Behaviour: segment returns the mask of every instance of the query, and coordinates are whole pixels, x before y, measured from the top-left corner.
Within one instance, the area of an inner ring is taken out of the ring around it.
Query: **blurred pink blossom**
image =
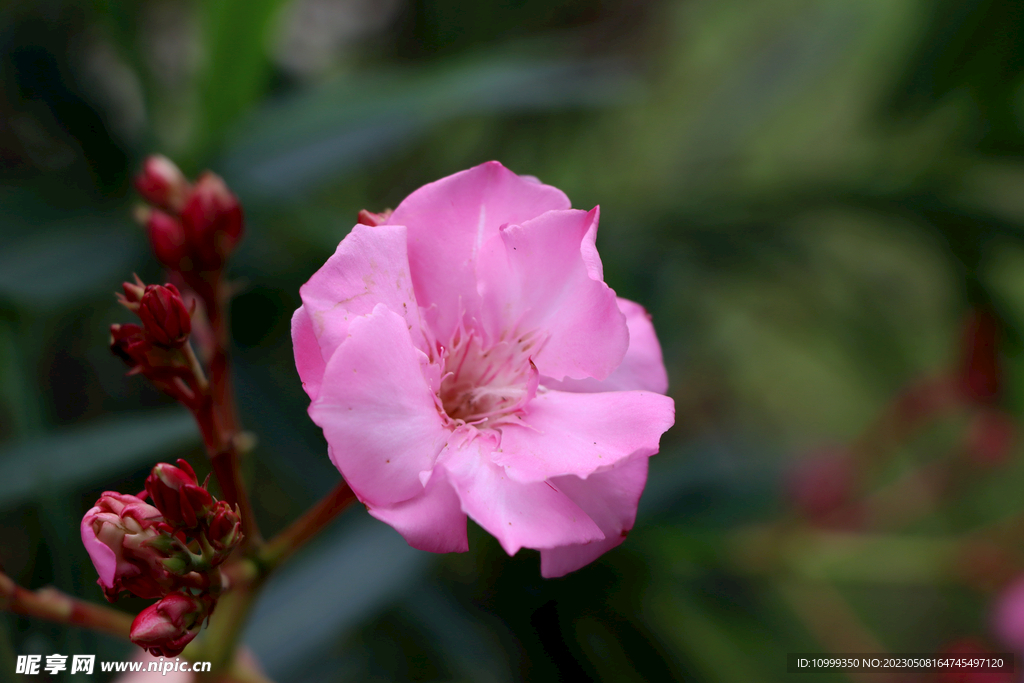
[[[380,226],[356,225],[323,267],[300,290],[303,304],[293,316],[292,331],[297,368],[311,403],[309,414],[324,431],[331,458],[371,514],[396,528],[413,547],[436,552],[467,550],[466,515],[496,537],[510,555],[525,547],[541,550],[543,576],[559,576],[582,567],[621,542],[634,522],[638,501],[647,479],[647,457],[658,451],[660,437],[674,422],[674,403],[665,396],[667,377],[652,324],[641,306],[618,297],[603,281],[602,264],[595,246],[599,210],[574,210],[563,192],[490,162],[431,183],[410,194]]]
[[[1019,576],[1004,588],[995,601],[992,614],[992,628],[997,637],[1005,644],[1018,653],[1024,652],[1024,576]]]

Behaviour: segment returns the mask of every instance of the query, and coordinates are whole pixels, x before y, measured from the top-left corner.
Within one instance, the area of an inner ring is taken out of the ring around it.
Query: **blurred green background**
[[[132,216],[130,180],[146,154],[162,151],[192,175],[207,167],[222,174],[247,208],[248,234],[231,268],[241,286],[232,311],[239,399],[245,423],[260,440],[246,467],[264,532],[280,529],[338,481],[294,370],[288,329],[298,290],[353,225],[358,210],[390,208],[421,184],[490,159],[563,189],[579,208],[603,207],[599,245],[609,285],[651,311],[663,345],[678,417],[656,456],[636,527],[625,545],[565,579],[544,581],[534,551],[507,558],[494,540],[471,524],[469,554],[436,556],[411,550],[393,530],[353,509],[270,583],[244,638],[277,681],[692,681],[749,683],[784,680],[788,652],[935,652],[971,637],[996,651],[1012,650],[991,629],[991,609],[1001,588],[1024,568],[1024,462],[1014,447],[1012,419],[1024,408],[1024,3],[992,0],[528,0],[3,0],[0,4],[0,562],[17,581],[103,600],[77,530],[81,516],[104,489],[139,490],[152,463],[186,455],[201,473],[209,469],[189,415],[125,370],[107,349],[108,326],[129,320],[112,295],[131,274],[164,281]],[[16,653],[96,653],[101,660],[127,657],[129,646],[86,632],[3,614],[0,618],[0,678],[12,675]],[[999,391],[981,398],[961,395],[971,350],[992,356]],[[963,331],[971,310],[994,322],[988,342]],[[799,675],[806,681],[855,680],[841,675]]]

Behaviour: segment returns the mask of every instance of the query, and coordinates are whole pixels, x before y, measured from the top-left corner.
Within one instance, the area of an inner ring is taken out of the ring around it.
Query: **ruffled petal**
[[[477,290],[477,258],[482,246],[503,225],[521,223],[551,210],[569,208],[571,204],[565,194],[556,188],[518,176],[497,162],[492,161],[455,174],[424,186],[409,195],[395,210],[388,224],[407,226],[409,231],[409,257],[416,294],[419,301],[434,303],[438,308],[434,332],[440,340],[451,337],[464,312],[472,319],[478,317],[479,301]]]
[[[421,472],[432,470],[436,456],[443,447],[448,435],[436,406],[434,395],[424,374],[425,356],[413,345],[405,320],[380,303],[370,316],[356,317],[349,326],[349,337],[335,352],[327,364],[320,392],[308,411],[313,421],[321,427],[331,448],[334,463],[363,500],[371,505],[388,505],[412,498],[424,491],[419,476]]]
[[[464,552],[468,550],[467,519],[461,508],[459,499],[448,480],[446,471],[439,467],[434,470],[423,492],[414,498],[390,506],[368,507],[368,513],[395,528],[412,547],[421,550],[440,553],[449,552]]]
[[[635,520],[638,503],[646,482],[648,471],[648,457],[638,456],[624,461],[612,469],[594,474],[584,480],[577,477],[559,477],[554,483],[595,521],[605,535],[605,539],[585,544],[570,545],[541,550],[541,574],[546,578],[558,577],[581,568],[624,541]]]
[[[326,364],[324,360],[308,314],[304,307],[299,307],[293,315],[291,328],[293,345],[296,367],[304,389],[311,400],[315,400],[319,392]]]
[[[566,475],[573,475],[584,478],[599,470],[611,467],[621,460],[636,455],[652,455],[658,451],[660,437],[674,423],[674,401],[664,395],[640,391],[593,393],[573,393],[550,391],[538,394],[528,405],[520,423],[502,424],[500,447],[492,453],[492,459],[510,479],[520,482],[539,482]]]
[[[324,360],[329,360],[334,351],[347,337],[349,324],[356,317],[370,313],[380,303],[404,318],[413,334],[413,341],[422,350],[428,350],[419,332],[422,327],[410,276],[406,242],[406,228],[395,225],[374,227],[358,224],[340,243],[335,253],[299,291]]]
[[[439,459],[439,464],[445,468],[466,514],[497,539],[508,554],[513,556],[521,547],[538,548],[549,548],[570,544],[585,543],[605,538],[600,529],[576,504],[549,482],[519,483],[507,477],[501,467],[492,463],[486,448],[481,446],[481,440],[477,439],[471,443],[451,450]]]
[[[491,340],[509,333],[517,335],[539,330],[547,334],[546,342],[532,358],[541,374],[555,378],[607,378],[621,363],[630,342],[625,317],[617,306],[615,293],[602,281],[591,276],[600,273],[600,262],[587,235],[594,232],[598,216],[597,208],[589,212],[575,210],[551,211],[520,225],[509,225],[501,230],[502,249],[493,242],[488,244],[481,261],[482,317]],[[585,259],[584,245],[591,247]]]
[[[642,305],[620,297],[616,303],[625,316],[629,334],[629,347],[620,365],[604,381],[592,378],[555,380],[545,377],[540,381],[544,386],[562,391],[577,392],[595,392],[643,390],[664,394],[668,388],[668,376],[663,362],[662,351],[649,315]]]

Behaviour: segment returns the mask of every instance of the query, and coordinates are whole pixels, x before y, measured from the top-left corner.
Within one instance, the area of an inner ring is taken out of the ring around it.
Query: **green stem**
[[[211,661],[211,672],[200,674],[199,681],[206,683],[212,683],[221,679],[222,674],[231,667],[238,640],[253,602],[258,593],[265,577],[260,577],[250,583],[239,585],[221,597],[202,640],[188,647],[184,654],[194,661]]]

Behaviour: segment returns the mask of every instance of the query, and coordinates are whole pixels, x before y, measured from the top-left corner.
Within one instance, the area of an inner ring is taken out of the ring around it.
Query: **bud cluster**
[[[150,206],[139,214],[145,225],[154,253],[159,261],[170,270],[180,273],[193,287],[208,274],[221,270],[226,260],[242,237],[244,221],[241,206],[220,177],[210,172],[203,173],[194,183],[190,183],[171,161],[161,156],[151,156],[146,161],[142,171],[135,180],[136,189]]]
[[[188,344],[195,304],[187,305],[178,289],[173,284],[157,285],[146,285],[136,276],[134,283],[123,283],[123,294],[118,295],[119,302],[139,317],[141,324],[115,324],[111,326],[111,350],[131,368],[131,373],[143,374],[159,388],[193,409],[202,390],[203,381]]]
[[[140,613],[132,625],[131,639],[157,656],[175,656],[191,641],[214,607],[222,585],[217,568],[230,554],[242,539],[239,511],[209,494],[205,481],[201,486],[192,469],[185,460],[178,460],[178,466],[162,463],[154,467],[145,484],[146,491],[137,496],[106,491],[84,517],[81,526],[82,539],[99,576],[98,582],[108,600],[114,601],[123,591],[145,599],[160,599],[157,603]]]

